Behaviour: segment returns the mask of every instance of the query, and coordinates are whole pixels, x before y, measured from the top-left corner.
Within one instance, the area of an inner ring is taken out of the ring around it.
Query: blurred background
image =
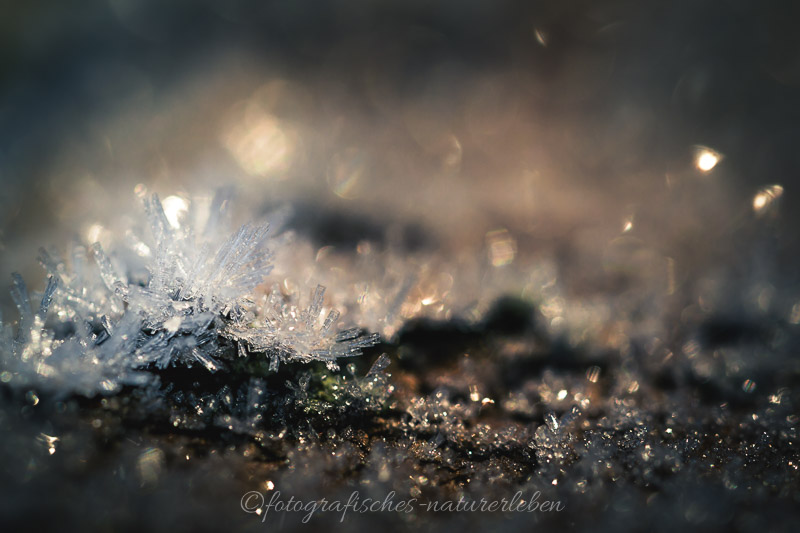
[[[248,213],[258,214],[287,202],[296,207],[292,226],[317,246],[352,252],[362,240],[412,253],[497,266],[545,254],[554,261],[566,290],[583,295],[620,293],[631,278],[644,278],[670,294],[684,286],[696,298],[695,280],[704,274],[716,284],[756,291],[796,291],[796,172],[800,165],[800,36],[795,25],[800,7],[796,2],[588,0],[550,2],[453,0],[368,2],[361,0],[225,1],[37,0],[2,3],[0,26],[0,280],[19,270],[39,289],[41,276],[35,257],[38,246],[101,238],[103,230],[136,213],[134,189],[139,183],[165,197],[235,185]]]

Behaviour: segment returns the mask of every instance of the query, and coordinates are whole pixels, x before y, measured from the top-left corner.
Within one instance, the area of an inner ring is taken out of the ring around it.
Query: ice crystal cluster
[[[273,267],[273,249],[287,243],[280,235],[281,211],[258,223],[248,223],[230,232],[231,192],[220,189],[208,205],[175,197],[168,214],[158,196],[139,191],[148,228],[139,234],[131,228],[112,240],[108,251],[98,242],[73,245],[67,262],[56,253],[41,248],[39,259],[49,278],[43,294],[30,294],[21,275],[13,275],[12,296],[20,315],[16,332],[9,323],[2,326],[2,363],[5,381],[19,387],[29,386],[66,395],[77,393],[87,396],[118,391],[123,386],[155,385],[157,372],[171,367],[199,365],[212,373],[240,360],[254,362],[269,361],[269,371],[276,371],[281,362],[324,362],[330,370],[338,369],[338,360],[360,354],[362,349],[378,343],[378,334],[366,335],[358,328],[339,330],[339,310],[325,306],[325,287],[317,286],[306,306],[302,295],[288,293],[276,284],[267,290],[262,289]]]

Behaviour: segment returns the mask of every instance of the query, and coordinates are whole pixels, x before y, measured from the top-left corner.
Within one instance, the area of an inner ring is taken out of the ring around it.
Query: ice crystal
[[[305,361],[316,360],[325,362],[329,369],[334,370],[338,369],[336,359],[360,354],[360,349],[376,344],[379,340],[377,334],[365,336],[360,328],[347,329],[332,335],[331,331],[340,314],[338,310],[331,309],[320,324],[323,308],[324,287],[318,285],[307,308],[301,309],[282,294],[279,287],[275,286],[270,293],[263,298],[263,303],[258,307],[261,315],[251,324],[232,323],[224,332],[238,342],[240,347],[247,346],[247,351],[265,353],[270,359],[270,370],[277,370],[280,362],[299,360]]]
[[[337,359],[361,354],[361,349],[378,343],[378,335],[366,335],[358,328],[338,330],[339,311],[330,307],[322,321],[325,289],[318,285],[307,308],[297,307],[298,295],[285,293],[276,285],[267,293],[258,292],[273,268],[271,247],[282,242],[273,238],[269,220],[245,224],[232,234],[226,231],[231,201],[230,191],[219,191],[205,210],[196,202],[177,198],[185,209],[167,211],[157,195],[142,198],[150,235],[128,230],[123,237],[112,241],[109,254],[98,241],[86,248],[82,243],[72,246],[69,265],[54,252],[42,249],[38,258],[50,278],[35,312],[23,278],[14,274],[11,293],[20,315],[16,335],[7,324],[3,329],[2,362],[13,383],[22,386],[35,385],[66,394],[74,392],[86,395],[114,392],[124,385],[142,385],[156,382],[155,371],[177,365],[200,365],[212,373],[224,369],[226,362],[238,357],[270,360],[270,370],[277,370],[280,362],[325,362],[329,369],[337,369]],[[272,226],[281,226],[282,213],[271,216]]]

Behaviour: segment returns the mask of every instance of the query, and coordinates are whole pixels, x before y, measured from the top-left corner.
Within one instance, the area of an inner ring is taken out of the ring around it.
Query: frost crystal
[[[339,312],[330,308],[324,316],[324,287],[318,286],[307,309],[297,308],[297,295],[283,293],[277,284],[265,294],[258,289],[272,269],[270,246],[281,241],[271,238],[269,222],[246,224],[230,235],[225,230],[231,200],[228,191],[219,191],[205,211],[195,202],[180,200],[186,209],[181,218],[171,211],[168,216],[156,194],[143,200],[150,236],[141,236],[130,230],[121,239],[112,242],[109,254],[98,241],[89,246],[93,262],[87,261],[88,251],[82,244],[73,245],[69,265],[55,253],[41,249],[39,259],[50,278],[35,313],[24,280],[15,273],[11,293],[20,315],[16,335],[7,324],[2,329],[2,363],[13,384],[45,387],[64,394],[75,392],[86,395],[114,392],[122,386],[154,383],[156,370],[176,365],[199,365],[215,373],[238,355],[250,359],[269,358],[271,370],[277,370],[279,363],[323,361],[331,369],[337,369],[336,359],[361,354],[361,349],[378,343],[378,335],[363,336],[360,329],[336,330]],[[271,222],[280,222],[277,214]]]
[[[321,286],[317,286],[311,301],[306,309],[302,310],[282,295],[279,287],[275,285],[260,307],[261,314],[256,321],[247,325],[235,323],[226,328],[225,333],[253,352],[264,352],[270,359],[270,370],[277,370],[280,361],[300,360],[305,361],[316,360],[325,362],[329,369],[334,370],[338,369],[336,359],[361,354],[361,348],[375,345],[379,339],[377,334],[364,336],[359,328],[344,330],[334,335],[330,334],[332,326],[339,318],[339,312],[332,308],[320,325],[320,319],[323,312],[322,306],[325,289]]]

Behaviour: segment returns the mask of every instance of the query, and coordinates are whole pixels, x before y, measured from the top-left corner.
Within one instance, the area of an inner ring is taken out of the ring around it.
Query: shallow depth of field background
[[[800,128],[800,42],[794,23],[798,9],[792,2],[626,1],[515,2],[325,1],[140,2],[109,0],[73,2],[47,1],[4,3],[0,22],[0,280],[17,270],[40,289],[36,250],[41,245],[65,246],[69,239],[102,240],[104,228],[123,226],[136,211],[134,189],[138,183],[165,196],[236,185],[246,213],[258,213],[287,202],[296,206],[293,227],[320,245],[350,251],[363,240],[426,255],[508,261],[545,253],[556,259],[564,287],[583,296],[621,290],[620,279],[632,276],[669,287],[691,286],[699,276],[756,291],[795,290],[797,141]],[[698,146],[713,149],[720,161],[709,173],[697,169]],[[492,243],[509,244],[510,257],[492,258]],[[759,208],[758,191],[782,192]],[[14,317],[8,296],[2,296],[3,310]]]

